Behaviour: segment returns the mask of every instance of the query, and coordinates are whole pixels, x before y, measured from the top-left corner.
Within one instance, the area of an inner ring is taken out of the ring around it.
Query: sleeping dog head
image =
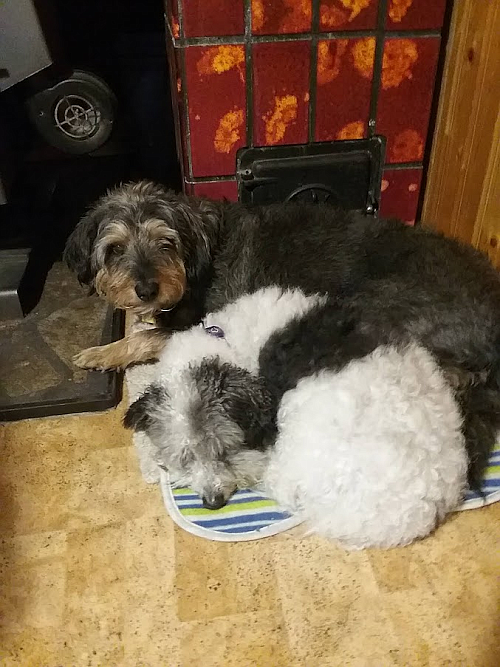
[[[190,281],[196,280],[211,262],[211,247],[220,217],[218,205],[206,200],[177,195],[153,183],[143,181],[121,186],[103,196],[79,223],[67,241],[64,256],[69,268],[76,272],[80,282],[90,286],[117,308],[132,309],[142,316],[175,306],[182,298]]]
[[[171,481],[178,486],[188,486],[201,496],[205,507],[215,509],[222,507],[237,488],[247,488],[261,481],[267,461],[267,450],[274,440],[276,432],[275,422],[276,406],[274,399],[261,380],[242,369],[213,357],[183,372],[182,377],[169,379],[164,385],[151,385],[142,396],[131,405],[124,419],[125,426],[147,434],[157,449],[162,461],[169,472]]]

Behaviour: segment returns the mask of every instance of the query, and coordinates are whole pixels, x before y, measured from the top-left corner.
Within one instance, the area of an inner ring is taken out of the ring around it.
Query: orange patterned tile
[[[256,145],[268,145],[302,143],[307,142],[308,130],[308,109],[310,45],[305,41],[262,43],[253,45],[254,87],[254,136]]]
[[[244,34],[244,15],[243,0],[182,0],[184,31],[186,37],[222,36],[239,35]]]
[[[374,37],[362,39],[353,39],[325,40],[318,43],[316,113],[315,140],[326,141],[337,139],[356,139],[365,137],[369,113],[375,45]]]
[[[251,0],[252,20],[252,32],[255,34],[279,34],[308,32],[311,28],[312,6],[311,0]]]
[[[280,97],[275,96],[273,108],[268,111],[263,117],[265,123],[266,133],[266,144],[273,145],[281,142],[288,128],[297,118],[298,101],[296,96],[292,95],[285,95]]]
[[[219,124],[215,133],[214,144],[215,151],[219,153],[230,153],[236,143],[240,141],[243,129],[245,117],[243,109],[236,109],[226,113],[220,120]]]
[[[387,162],[394,163],[420,161],[423,157],[435,81],[435,75],[440,45],[440,38],[429,37],[412,39],[402,38],[391,38],[386,40],[383,59],[382,78],[377,114],[377,132],[387,137]]]
[[[189,136],[192,160],[193,176],[220,176],[234,174],[237,149],[246,144],[246,107],[244,46],[240,45],[222,45],[211,47],[186,47],[185,53],[190,132]]]
[[[391,30],[441,29],[445,14],[446,0],[388,0],[387,11],[387,18],[386,27]]]
[[[380,212],[382,217],[391,218],[397,218],[409,224],[414,224],[419,200],[422,175],[422,169],[401,169],[397,170],[385,169],[383,176]]]
[[[418,48],[416,40],[406,39],[391,39],[386,42],[383,55],[382,72],[382,88],[385,89],[397,87],[406,79],[413,79],[412,69],[418,59]]]
[[[376,28],[378,0],[320,0],[320,30],[324,32],[328,32],[340,30],[354,30]]]

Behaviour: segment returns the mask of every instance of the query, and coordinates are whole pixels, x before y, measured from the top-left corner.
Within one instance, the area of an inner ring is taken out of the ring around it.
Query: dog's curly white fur
[[[278,414],[278,436],[265,476],[265,487],[282,505],[306,518],[312,531],[340,541],[348,548],[389,547],[406,544],[429,534],[444,517],[458,506],[466,485],[467,460],[462,432],[462,419],[452,393],[435,362],[422,347],[412,344],[402,349],[382,347],[363,359],[352,362],[337,374],[326,371],[300,380],[297,387],[284,395]]]
[[[416,343],[382,346],[338,372],[326,370],[302,378],[294,388],[277,398],[262,381],[259,361],[273,334],[304,318],[312,309],[326,307],[324,297],[307,297],[301,292],[269,288],[244,296],[222,310],[207,317],[204,325],[216,325],[224,331],[225,338],[210,337],[201,326],[172,336],[156,368],[156,382],[129,408],[125,425],[148,433],[175,482],[190,486],[202,496],[206,505],[215,508],[225,503],[235,488],[261,483],[270,495],[295,512],[300,512],[316,532],[335,538],[352,548],[405,544],[429,533],[459,502],[466,483],[467,458],[462,431],[462,419],[452,391],[433,357]]]

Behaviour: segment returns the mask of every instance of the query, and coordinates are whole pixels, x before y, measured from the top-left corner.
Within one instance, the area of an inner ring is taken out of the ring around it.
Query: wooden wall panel
[[[469,243],[488,249],[493,260],[497,261],[497,247],[500,243],[500,218],[498,206],[494,201],[500,187],[498,144],[499,140],[498,120],[500,105],[500,0],[456,0],[453,16],[439,108],[422,217],[422,222]]]
[[[500,113],[497,118],[488,167],[482,190],[482,195],[472,241],[475,246],[487,253],[494,264],[500,268]]]

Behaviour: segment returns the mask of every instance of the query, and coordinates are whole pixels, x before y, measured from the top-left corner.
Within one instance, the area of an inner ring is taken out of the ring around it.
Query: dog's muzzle
[[[223,493],[215,493],[214,495],[204,496],[202,499],[203,506],[207,509],[213,510],[217,510],[221,508],[226,504],[226,500]]]
[[[137,295],[141,301],[146,302],[151,301],[157,297],[159,292],[159,283],[155,281],[150,280],[146,282],[137,283],[135,287],[135,291]]]

